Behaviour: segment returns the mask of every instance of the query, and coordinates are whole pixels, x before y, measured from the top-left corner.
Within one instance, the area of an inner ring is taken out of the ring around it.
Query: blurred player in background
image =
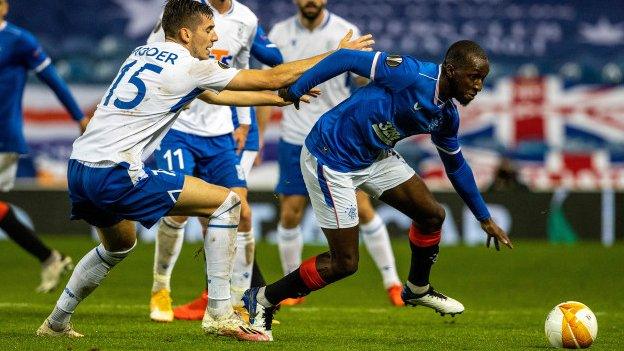
[[[135,220],[148,229],[165,216],[199,216],[205,229],[204,249],[209,296],[209,302],[201,326],[206,333],[251,341],[269,341],[269,335],[262,330],[250,328],[232,308],[230,283],[237,228],[239,224],[241,199],[236,193],[189,175],[163,170],[153,170],[143,164],[169,130],[184,107],[197,97],[209,103],[223,105],[285,105],[284,100],[274,93],[228,90],[276,90],[291,84],[305,71],[330,53],[264,70],[237,70],[210,58],[210,49],[217,40],[212,9],[205,4],[191,0],[169,0],[165,7],[162,24],[167,41],[138,47],[132,51],[102,99],[84,134],[75,141],[68,169],[68,182],[72,207],[72,219],[82,219],[97,228],[102,243],[89,252],[79,261],[54,309],[37,330],[39,336],[83,337],[70,324],[71,316],[79,303],[98,287],[113,267],[127,257],[136,244]],[[369,36],[352,40],[347,34],[340,46],[366,50],[374,43]]]
[[[299,79],[288,91],[294,101],[305,90],[340,74],[350,71],[371,79],[371,84],[358,90],[349,98],[323,115],[306,138],[301,157],[301,168],[316,216],[329,243],[329,251],[304,261],[299,268],[280,280],[265,287],[249,289],[244,297],[251,316],[259,315],[269,326],[276,305],[283,299],[303,296],[357,272],[359,258],[356,201],[356,188],[361,188],[414,220],[409,235],[412,254],[410,272],[402,293],[405,304],[426,306],[443,315],[463,313],[464,305],[435,290],[429,283],[430,270],[436,259],[445,212],[424,183],[392,148],[399,140],[418,134],[430,134],[444,164],[446,173],[454,187],[486,232],[488,247],[492,238],[498,251],[500,242],[511,248],[512,244],[506,234],[493,220],[477,187],[471,169],[463,157],[457,136],[460,119],[453,99],[466,106],[481,90],[489,69],[488,57],[478,44],[467,40],[457,42],[450,46],[441,65],[419,61],[409,56],[388,55],[382,52],[371,53],[340,50],[322,61]]]
[[[196,176],[209,183],[226,187],[237,193],[242,200],[240,221],[237,236],[237,247],[232,277],[233,301],[239,303],[242,293],[251,286],[252,274],[254,264],[255,242],[251,226],[251,210],[247,201],[247,179],[258,150],[258,130],[250,107],[235,107],[210,105],[200,101],[191,102],[189,109],[182,111],[154,154],[158,168]],[[251,10],[237,1],[225,0],[211,0],[207,3],[212,9],[219,39],[211,50],[211,58],[240,69],[249,68],[250,53],[254,50],[272,66],[281,63],[281,56],[276,48],[267,48],[268,43],[258,43],[258,20]],[[199,298],[187,304],[172,309],[170,280],[172,272],[182,247],[187,217],[165,217],[160,223],[156,241],[152,293],[150,301],[150,318],[155,321],[168,322],[176,319],[202,320],[208,302],[207,291],[203,291]],[[164,32],[158,24],[147,43],[164,41]],[[256,265],[256,276],[262,277]],[[258,285],[264,285],[263,280]]]
[[[303,106],[298,111],[291,106],[283,109],[278,157],[280,174],[276,191],[280,196],[280,219],[277,230],[277,240],[284,276],[299,268],[303,247],[303,239],[300,225],[307,202],[308,196],[299,164],[304,139],[320,116],[347,98],[351,91],[351,74],[345,73],[319,85],[323,93],[312,105]],[[355,26],[344,19],[326,10],[326,0],[295,0],[298,10],[296,15],[276,24],[269,33],[269,39],[277,45],[287,62],[324,52],[328,48],[335,47],[341,38],[341,34],[351,28],[358,37],[359,31]],[[372,257],[382,276],[383,284],[393,305],[404,306],[400,296],[401,283],[397,273],[394,256],[386,227],[380,216],[376,213],[367,195],[363,192],[357,191],[357,204],[360,220],[360,231],[366,247]],[[292,305],[304,301],[302,297],[295,299],[287,299],[281,304]],[[356,77],[356,84],[360,86],[369,83],[366,78]]]
[[[27,153],[28,149],[23,133],[22,97],[29,70],[35,71],[39,79],[51,88],[74,120],[79,123],[83,132],[89,119],[84,116],[64,81],[60,78],[53,64],[34,36],[25,30],[5,21],[9,8],[8,0],[0,0],[0,117],[2,124],[0,131],[0,191],[7,192],[13,188],[17,170],[19,155]],[[40,261],[42,266],[40,285],[35,289],[39,292],[50,292],[56,288],[63,273],[73,268],[72,259],[56,250],[48,247],[36,236],[31,227],[23,223],[9,203],[0,201],[0,227],[10,238]]]

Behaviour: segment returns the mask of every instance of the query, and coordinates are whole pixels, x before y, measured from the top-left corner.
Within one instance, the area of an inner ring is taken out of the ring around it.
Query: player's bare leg
[[[204,250],[206,258],[206,267],[208,286],[208,305],[202,323],[202,327],[206,333],[232,337],[240,340],[257,341],[268,341],[269,339],[263,332],[249,327],[238,314],[234,313],[231,301],[230,283],[235,247],[236,234],[240,219],[241,199],[237,194],[225,188],[207,183],[197,178],[186,176],[183,190],[175,206],[171,211],[170,215],[185,215],[201,217],[203,225],[207,227],[204,242]]]
[[[186,225],[188,216],[170,216],[164,218],[160,221],[155,244],[155,250],[153,272],[153,282],[150,301],[150,317],[153,321],[162,322],[171,322],[174,317],[174,312],[172,306],[172,300],[170,296],[171,290],[170,283],[172,272],[181,251],[184,240],[184,229]],[[205,304],[201,310],[202,317],[205,309]]]
[[[435,199],[420,177],[415,175],[407,181],[383,193],[379,199],[410,217],[413,221],[409,237],[412,254],[410,270],[406,284],[403,290],[402,297],[405,303],[413,306],[423,305],[431,308],[442,315],[447,314],[455,315],[463,312],[464,308],[461,303],[434,290],[429,283],[429,277],[431,269],[437,258],[441,233],[442,224],[445,218],[445,212],[443,208]]]
[[[303,240],[300,224],[302,220],[307,202],[307,197],[300,195],[280,195],[280,221],[278,224],[277,237],[278,248],[284,276],[297,269],[300,265],[302,260]],[[305,301],[303,296],[298,298],[289,298],[282,301],[282,305],[296,305]]]
[[[384,287],[386,290],[391,303],[396,306],[404,306],[404,302],[401,298],[402,285],[397,273],[395,259],[392,249],[389,237],[385,224],[373,207],[369,197],[364,191],[357,191],[356,195],[358,211],[358,215],[360,220],[360,229],[365,246],[373,259],[382,277]]]
[[[274,283],[264,287],[254,287],[246,291],[243,298],[251,316],[256,316],[266,327],[270,332],[273,315],[280,302],[288,298],[295,298],[304,296],[329,284],[352,275],[357,271],[359,258],[358,244],[359,240],[359,226],[349,228],[333,229],[322,228],[328,241],[329,251],[306,260],[294,271]]]
[[[136,232],[134,222],[124,220],[110,227],[96,229],[102,243],[85,255],[77,264],[53,311],[36,332],[38,336],[64,336],[73,338],[82,337],[83,335],[73,330],[70,320],[78,304],[100,285],[110,270],[127,256],[136,244]]]

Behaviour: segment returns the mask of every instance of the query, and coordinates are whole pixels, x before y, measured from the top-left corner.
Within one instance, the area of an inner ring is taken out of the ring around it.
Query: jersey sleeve
[[[21,52],[22,58],[28,68],[38,73],[44,70],[47,66],[51,64],[51,59],[50,59],[34,36],[27,32],[24,32],[22,37],[21,46]]]
[[[371,78],[374,71],[376,58],[380,55],[378,51],[377,53],[344,49],[340,49],[326,57],[304,73],[288,90],[289,98],[296,99],[302,96],[313,87],[334,77],[346,72],[352,72],[360,76]]]
[[[380,85],[392,90],[397,91],[404,89],[413,83],[417,77],[420,67],[419,62],[410,56],[393,55],[385,52],[376,52],[370,77],[370,78]]]
[[[262,27],[258,25],[254,38],[251,49],[251,55],[263,64],[267,66],[273,67],[283,63],[283,58],[281,53],[276,44],[272,43],[267,36]]]
[[[196,81],[196,87],[205,90],[212,90],[216,92],[221,92],[238,73],[239,70],[228,66],[225,64],[213,59],[209,59],[207,60],[194,60],[189,70],[190,77]]]

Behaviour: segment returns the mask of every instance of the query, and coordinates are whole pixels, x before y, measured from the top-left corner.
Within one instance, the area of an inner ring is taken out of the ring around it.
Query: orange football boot
[[[300,297],[298,298],[288,298],[279,303],[281,304],[279,305],[286,306],[292,306],[300,304],[304,302],[305,301],[305,297]]]
[[[400,284],[396,284],[387,289],[388,296],[392,305],[399,307],[402,307],[406,305],[401,297],[402,287]]]
[[[208,303],[208,295],[207,290],[204,290],[200,297],[184,305],[178,306],[173,309],[175,319],[186,320],[202,320]]]

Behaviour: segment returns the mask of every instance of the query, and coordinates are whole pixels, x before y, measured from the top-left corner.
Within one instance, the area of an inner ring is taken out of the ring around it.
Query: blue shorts
[[[279,180],[275,190],[276,193],[284,195],[300,195],[307,196],[308,194],[304,181],[300,165],[300,159],[301,151],[303,146],[288,143],[280,139],[278,147]]]
[[[214,137],[204,137],[186,133],[171,129],[162,140],[159,148],[153,153],[158,168],[197,177],[209,183],[229,188],[238,187],[247,187],[244,171],[240,164],[240,156],[236,154],[234,140],[230,134]]]
[[[166,216],[174,206],[184,185],[184,174],[175,173],[161,170],[153,170],[147,167],[131,169],[129,164],[125,163],[104,167],[95,167],[89,166],[70,158],[68,166],[68,178],[69,194],[72,206],[71,219],[75,220],[82,219],[94,226],[103,228],[112,226],[124,219],[140,222],[145,228],[150,228],[162,218]]]
[[[257,124],[256,109],[255,107],[251,107],[250,113],[251,123],[250,127],[244,147],[244,150],[255,151],[259,151],[259,132]],[[232,114],[233,118],[234,128],[238,128],[240,124],[239,123],[238,118],[237,111],[235,107],[230,107]]]

